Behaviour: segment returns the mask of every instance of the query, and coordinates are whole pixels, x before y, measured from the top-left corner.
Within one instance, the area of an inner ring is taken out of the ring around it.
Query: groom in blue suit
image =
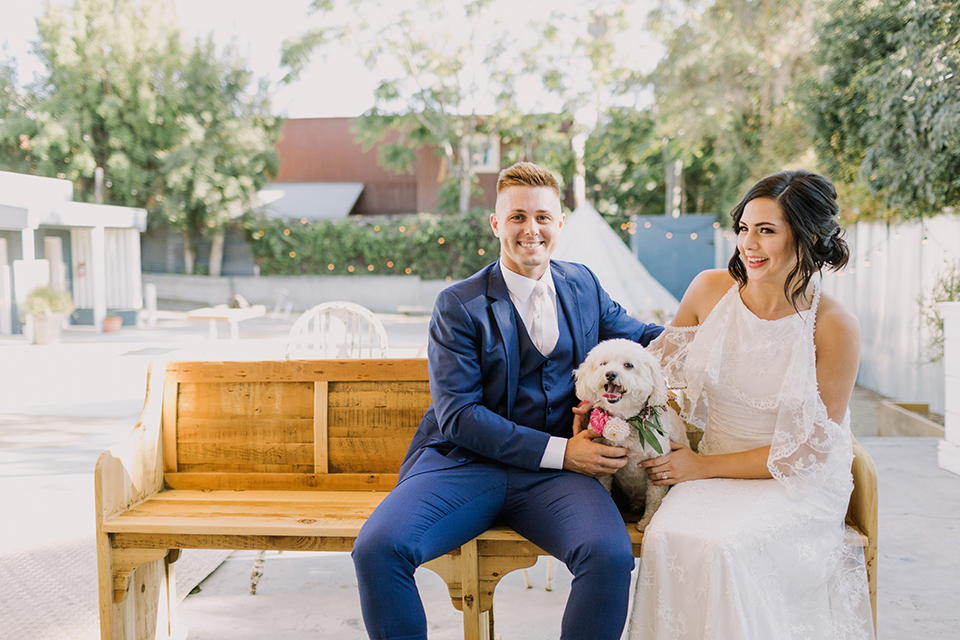
[[[400,469],[400,482],[369,518],[356,540],[353,553],[365,626],[371,640],[427,639],[426,620],[413,575],[418,565],[445,554],[497,524],[504,523],[567,565],[574,577],[561,626],[562,640],[614,640],[620,638],[627,611],[630,573],[634,565],[630,540],[616,506],[597,479],[626,465],[626,450],[593,442],[598,435],[586,428],[573,436],[573,407],[577,404],[572,373],[593,346],[604,339],[627,338],[646,345],[663,329],[634,320],[606,294],[591,271],[580,264],[550,261],[564,222],[558,184],[549,171],[531,163],[520,163],[501,172],[497,186],[498,198],[490,223],[501,244],[500,260],[439,294],[430,324],[428,356],[432,405],[423,418]]]

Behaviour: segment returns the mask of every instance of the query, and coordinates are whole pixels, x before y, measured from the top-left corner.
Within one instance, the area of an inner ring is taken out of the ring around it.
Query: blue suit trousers
[[[466,465],[418,474],[404,479],[384,500],[360,531],[352,554],[357,573],[364,624],[371,640],[426,640],[427,622],[414,578],[415,568],[460,546],[496,524],[504,523],[564,563],[574,576],[561,627],[561,640],[619,640],[628,610],[630,574],[634,566],[630,539],[614,502],[596,479],[566,471],[531,471],[480,458]]]

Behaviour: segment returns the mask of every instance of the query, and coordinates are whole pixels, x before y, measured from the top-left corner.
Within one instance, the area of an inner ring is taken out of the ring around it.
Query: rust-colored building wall
[[[350,129],[353,118],[305,118],[287,120],[283,126],[277,148],[280,164],[276,182],[363,182],[364,189],[351,214],[390,214],[434,211],[437,207],[437,193],[440,186],[442,160],[432,147],[419,148],[413,174],[395,174],[384,169],[377,163],[378,143],[365,152]],[[474,199],[472,205],[494,209],[496,198],[496,174],[480,174],[483,197]]]

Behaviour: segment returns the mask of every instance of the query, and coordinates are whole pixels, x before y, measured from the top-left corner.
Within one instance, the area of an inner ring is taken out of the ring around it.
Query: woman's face
[[[777,202],[768,198],[756,198],[746,204],[739,224],[737,244],[741,259],[746,269],[748,282],[771,282],[783,286],[789,274],[796,266],[797,260],[793,234]]]

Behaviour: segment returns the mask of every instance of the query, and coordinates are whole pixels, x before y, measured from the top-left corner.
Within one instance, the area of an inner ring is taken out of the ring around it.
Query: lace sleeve
[[[702,430],[706,422],[706,403],[703,397],[703,374],[690,364],[693,344],[700,328],[699,326],[681,327],[668,326],[648,348],[659,359],[668,388],[677,398],[681,416],[685,421],[695,425]]]
[[[793,498],[802,498],[814,490],[837,494],[836,508],[844,510],[852,488],[851,468],[853,457],[849,410],[840,424],[830,419],[818,392],[814,346],[811,329],[805,337],[807,344],[805,349],[797,350],[790,364],[781,393],[779,410],[767,465],[769,471],[787,490]]]

